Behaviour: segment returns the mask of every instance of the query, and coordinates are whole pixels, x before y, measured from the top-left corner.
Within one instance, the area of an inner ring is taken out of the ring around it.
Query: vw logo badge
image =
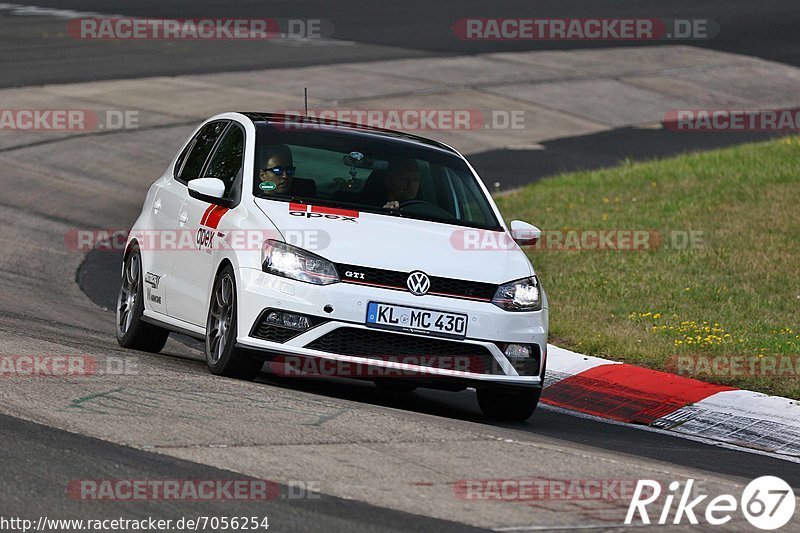
[[[410,274],[407,280],[407,286],[411,293],[418,296],[426,295],[430,287],[430,280],[426,274],[420,271],[415,271]]]

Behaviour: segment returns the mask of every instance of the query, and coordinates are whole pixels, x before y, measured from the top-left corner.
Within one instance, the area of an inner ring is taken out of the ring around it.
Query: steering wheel
[[[424,200],[412,199],[413,200],[409,200],[399,203],[398,207],[401,209],[410,206],[415,205],[426,204],[430,204],[430,202]]]

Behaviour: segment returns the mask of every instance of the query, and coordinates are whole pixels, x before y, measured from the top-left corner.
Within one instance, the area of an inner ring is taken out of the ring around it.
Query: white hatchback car
[[[327,375],[371,380],[383,388],[408,391],[420,386],[454,391],[475,388],[482,411],[490,417],[524,420],[536,409],[544,379],[548,326],[548,300],[521,245],[533,244],[540,230],[519,220],[506,225],[486,188],[465,158],[449,146],[413,135],[351,124],[261,113],[224,113],[207,120],[194,132],[163,175],[153,183],[127,242],[117,313],[117,337],[121,346],[156,352],[162,349],[171,330],[205,340],[207,366],[215,374],[253,380],[268,360],[273,371],[287,375]]]

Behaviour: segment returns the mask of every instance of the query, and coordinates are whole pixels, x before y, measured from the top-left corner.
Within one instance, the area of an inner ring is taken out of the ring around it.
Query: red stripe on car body
[[[219,223],[221,219],[230,209],[224,207],[216,206],[209,214],[206,221],[205,225],[213,229],[217,229]]]
[[[209,215],[217,206],[213,204],[209,205],[209,206],[204,213],[203,217],[201,219],[201,225],[206,225],[206,222]]]

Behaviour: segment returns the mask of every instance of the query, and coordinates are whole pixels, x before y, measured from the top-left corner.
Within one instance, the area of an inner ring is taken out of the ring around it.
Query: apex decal
[[[215,232],[221,219],[230,209],[216,205],[210,205],[204,213],[201,219],[201,227],[197,232],[195,241],[199,250],[203,250],[210,254],[213,251],[215,238],[217,237],[224,238],[224,233]]]
[[[215,235],[216,235],[215,231],[205,228],[199,228],[196,237],[196,242],[199,250],[204,250],[209,252],[213,250],[214,246]]]
[[[346,222],[358,223],[359,211],[345,209],[320,206],[315,206],[297,203],[289,203],[289,214],[292,216],[304,217],[308,219],[317,218],[322,218],[330,220],[338,220]]]

